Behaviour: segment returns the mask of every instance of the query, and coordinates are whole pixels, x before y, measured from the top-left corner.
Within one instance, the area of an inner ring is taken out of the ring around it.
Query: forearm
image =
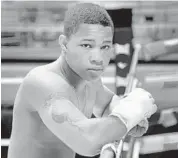
[[[121,122],[119,118],[113,116],[102,118],[85,119],[80,121],[78,121],[74,122],[69,120],[68,123],[67,123],[71,130],[69,131],[66,131],[66,134],[75,136],[76,144],[78,147],[75,148],[81,148],[81,149],[87,145],[90,155],[88,156],[92,156],[98,154],[103,146],[104,145],[108,143],[110,143],[116,140],[120,140],[126,133],[126,129],[125,125]],[[78,151],[81,155],[83,153],[79,151]],[[70,134],[70,131],[73,132]]]
[[[59,100],[61,101],[56,101],[51,108],[47,109],[46,108],[41,110],[40,111],[40,115],[44,122],[47,127],[60,139],[73,150],[81,155],[88,156],[92,156],[98,154],[103,146],[104,145],[108,143],[112,142],[116,140],[120,140],[125,134],[127,130],[125,124],[118,118],[114,116],[111,116],[103,118],[93,118],[89,119],[84,116],[70,101],[64,99]],[[65,105],[65,108],[61,108],[59,105]]]
[[[126,133],[127,131],[126,127],[122,121],[119,118],[113,116],[102,118],[96,118],[87,120],[82,123],[87,125],[84,125],[85,133],[86,131],[91,139],[92,139],[97,143],[103,145],[107,143],[108,143],[112,142],[116,140],[120,140]]]
[[[93,144],[93,153],[97,153],[103,146],[104,145],[108,143],[114,142],[114,141],[122,139],[122,137],[126,134],[127,130],[126,127],[119,118],[110,116],[112,117],[99,118],[89,119],[82,122],[78,122],[79,128],[83,129],[84,134],[88,137],[89,140],[92,140]]]

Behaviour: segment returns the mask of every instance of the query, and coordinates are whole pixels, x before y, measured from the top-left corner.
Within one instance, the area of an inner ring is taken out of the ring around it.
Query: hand
[[[117,154],[117,151],[119,143],[117,142],[113,142],[115,143],[109,143],[104,145],[101,150],[100,154],[100,158],[115,158]]]
[[[133,137],[140,137],[147,132],[149,125],[148,121],[149,120],[145,119],[143,120],[137,125],[131,129],[128,133],[128,135],[132,136]]]
[[[109,148],[110,149],[106,149],[100,154],[100,158],[115,158],[115,154],[113,150]]]
[[[129,131],[143,120],[146,118],[148,118],[157,111],[157,107],[155,104],[155,102],[151,94],[144,90],[140,88],[137,88],[135,89],[125,97],[117,102],[118,103],[113,103],[118,105],[114,107],[110,115],[112,116],[116,116],[120,118],[126,126],[128,131]]]

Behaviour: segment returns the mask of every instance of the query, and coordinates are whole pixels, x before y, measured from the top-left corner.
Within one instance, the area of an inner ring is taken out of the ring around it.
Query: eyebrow
[[[85,41],[94,42],[96,40],[90,39],[83,39],[80,41]]]
[[[95,40],[93,39],[83,39],[80,41],[84,41],[95,42]],[[102,43],[112,43],[112,41],[110,40],[106,40]]]
[[[102,43],[112,43],[112,41],[111,40],[107,40]]]

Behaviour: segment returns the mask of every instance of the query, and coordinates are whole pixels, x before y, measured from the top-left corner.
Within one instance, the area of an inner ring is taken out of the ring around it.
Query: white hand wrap
[[[157,107],[154,103],[154,99],[152,98],[151,94],[144,90],[140,88],[136,88],[124,98],[118,101],[117,103],[115,102],[112,104],[117,104],[113,109],[110,115],[113,116],[119,117],[122,122],[126,125],[128,131],[138,124],[139,124],[140,121],[146,118],[148,118],[157,111]]]

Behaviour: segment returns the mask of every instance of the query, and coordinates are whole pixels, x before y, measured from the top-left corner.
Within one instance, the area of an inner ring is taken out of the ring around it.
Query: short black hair
[[[76,33],[78,28],[80,24],[99,24],[103,26],[110,26],[112,29],[113,34],[114,32],[114,27],[113,22],[106,9],[96,4],[90,3],[78,3],[73,7],[68,9],[65,14],[64,25],[64,35],[69,38],[73,33]]]

